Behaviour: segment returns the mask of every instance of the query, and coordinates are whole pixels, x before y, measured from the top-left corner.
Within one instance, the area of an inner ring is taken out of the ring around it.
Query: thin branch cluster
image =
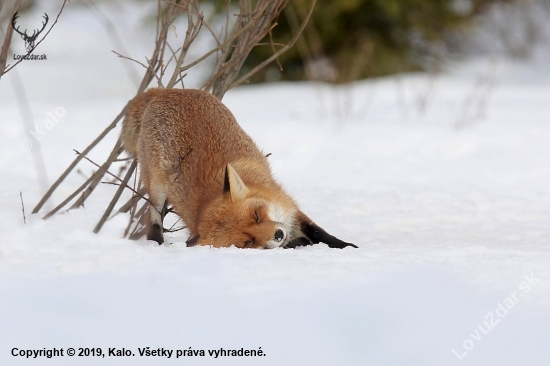
[[[184,87],[183,80],[188,70],[212,56],[217,59],[211,78],[201,87],[221,99],[228,90],[247,81],[255,73],[273,61],[295,43],[303,30],[314,8],[315,0],[312,1],[308,15],[290,42],[282,46],[269,43],[274,52],[272,56],[244,75],[238,78],[242,65],[253,48],[259,46],[261,41],[271,34],[272,29],[277,25],[277,19],[290,0],[239,0],[237,8],[228,0],[225,25],[219,34],[208,24],[197,0],[158,0],[155,47],[150,57],[143,63],[129,56],[113,51],[117,56],[134,61],[144,68],[145,72],[136,94],[142,94],[155,80],[158,87],[170,89],[180,85]],[[72,202],[68,210],[84,206],[86,202],[100,183],[113,184],[119,186],[93,231],[98,233],[108,219],[119,213],[129,213],[129,221],[124,233],[124,237],[136,239],[144,235],[145,213],[149,205],[143,186],[139,184],[136,174],[137,162],[133,159],[123,159],[123,148],[120,139],[116,142],[105,162],[98,164],[92,161],[87,155],[124,118],[129,103],[90,145],[80,152],[76,151],[76,158],[54,183],[34,208],[32,214],[38,213],[65,179],[83,159],[98,168],[91,176],[52,210],[44,214],[44,220],[64,209]],[[214,39],[216,44],[213,48],[196,59],[188,60],[189,50],[199,35],[205,28]],[[174,29],[174,22],[181,17],[187,17],[187,27],[182,44],[175,47],[168,41],[169,30]],[[132,192],[132,197],[115,211],[118,202],[125,188]],[[114,163],[125,161],[120,174],[125,172],[122,178],[114,174],[109,170]],[[101,182],[106,175],[113,177],[115,181]],[[173,211],[170,207],[164,207],[162,216]],[[175,231],[183,229],[174,225],[168,231]]]

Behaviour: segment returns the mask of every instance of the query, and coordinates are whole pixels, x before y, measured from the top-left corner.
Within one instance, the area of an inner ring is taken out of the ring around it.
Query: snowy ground
[[[31,154],[21,142],[25,137],[42,150],[51,183],[73,159],[72,148],[82,149],[111,121],[135,89],[121,62],[110,53],[111,45],[101,26],[86,11],[69,9],[44,46],[49,61],[23,64],[15,70],[25,87],[35,123],[42,124],[52,114],[66,112],[38,143],[24,128],[14,93],[15,71],[0,81],[0,174],[2,178],[0,208],[0,365],[211,365],[498,365],[546,365],[550,356],[550,191],[550,91],[549,52],[543,48],[527,63],[480,59],[452,66],[444,75],[405,75],[336,88],[313,84],[283,84],[245,87],[229,92],[224,99],[245,129],[270,156],[275,175],[312,218],[334,235],[359,245],[360,249],[332,250],[323,245],[300,249],[264,251],[184,247],[181,237],[172,236],[170,247],[120,239],[127,218],[113,218],[98,236],[90,233],[115,188],[102,185],[86,208],[43,221],[28,214],[41,195]],[[12,356],[12,349],[54,349],[102,347],[131,350],[133,357],[68,357],[27,359]],[[136,55],[148,55],[150,42],[124,16],[119,19],[134,37],[127,48]],[[266,356],[212,358],[207,350],[236,349],[261,349]],[[52,199],[56,203],[85,179],[75,173]],[[171,358],[139,356],[139,348],[175,350]],[[92,155],[99,160],[116,140],[118,130]],[[175,351],[203,349],[207,355],[175,359]],[[19,191],[23,192],[28,224],[23,224]],[[94,167],[81,163],[82,174],[88,175]]]

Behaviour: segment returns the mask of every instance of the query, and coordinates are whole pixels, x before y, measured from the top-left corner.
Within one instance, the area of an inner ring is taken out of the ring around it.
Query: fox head
[[[198,228],[198,235],[189,241],[188,245],[198,244],[205,245],[211,245],[215,247],[227,247],[233,245],[239,248],[261,248],[266,249],[286,246],[293,237],[293,233],[297,209],[292,199],[285,194],[278,191],[271,191],[246,185],[233,167],[229,163],[225,170],[223,194],[209,204],[204,210]]]

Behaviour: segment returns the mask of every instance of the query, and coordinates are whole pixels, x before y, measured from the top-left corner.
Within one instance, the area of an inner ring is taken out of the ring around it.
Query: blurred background
[[[454,60],[473,55],[505,55],[515,59],[524,59],[529,57],[537,45],[548,40],[547,24],[550,10],[550,1],[544,0],[342,0],[338,1],[317,1],[312,17],[295,46],[252,78],[251,82],[259,82],[283,80],[313,80],[334,83],[344,83],[362,79],[413,71],[440,72],[448,60]],[[119,9],[137,14],[138,28],[151,31],[155,27],[156,11],[156,2],[140,0],[120,2],[105,0],[74,0],[67,6],[73,9],[81,7],[89,11],[110,35],[114,47],[128,43],[124,33],[124,25],[118,27],[119,16],[112,9]],[[305,17],[310,4],[310,0],[290,0],[271,35],[275,44],[286,44],[292,37]],[[227,3],[223,0],[203,0],[203,10],[211,23],[223,26]],[[265,40],[266,46],[256,47],[241,69],[244,73],[272,54],[273,50],[268,44],[270,40]],[[52,7],[61,2],[52,0],[22,0],[21,13]],[[3,37],[15,0],[5,0],[0,17]]]

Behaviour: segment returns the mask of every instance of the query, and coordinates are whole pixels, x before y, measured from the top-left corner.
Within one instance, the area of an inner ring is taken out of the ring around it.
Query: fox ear
[[[244,183],[231,164],[227,164],[225,172],[224,183],[224,194],[229,194],[232,201],[234,202],[238,200],[244,199],[248,194],[249,190]]]

